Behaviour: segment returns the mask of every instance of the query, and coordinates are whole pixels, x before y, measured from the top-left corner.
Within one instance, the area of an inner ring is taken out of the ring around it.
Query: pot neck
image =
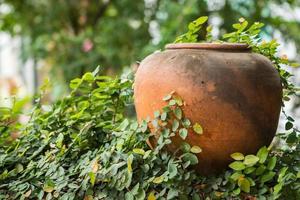
[[[250,51],[251,49],[247,44],[241,43],[170,43],[172,44],[168,44],[164,47],[168,50],[183,49],[201,49],[208,50],[227,51]]]

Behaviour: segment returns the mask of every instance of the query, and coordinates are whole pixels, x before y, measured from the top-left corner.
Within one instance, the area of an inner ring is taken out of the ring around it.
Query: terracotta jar
[[[167,45],[164,51],[154,53],[143,60],[138,68],[135,79],[134,92],[137,116],[139,120],[149,117],[153,117],[153,112],[162,109],[167,103],[161,99],[174,90],[187,104],[183,107],[184,115],[194,123],[197,122],[203,126],[203,134],[199,135],[190,130],[186,140],[191,145],[196,145],[202,147],[202,153],[197,154],[199,162],[196,170],[202,174],[221,172],[232,160],[229,155],[237,151],[246,154],[254,154],[261,147],[270,144],[276,131],[281,107],[282,89],[279,74],[270,61],[264,56],[251,52],[247,45],[226,43],[219,44],[213,43],[182,43]],[[180,146],[182,139],[176,135],[172,140],[172,144],[168,149],[173,151]]]

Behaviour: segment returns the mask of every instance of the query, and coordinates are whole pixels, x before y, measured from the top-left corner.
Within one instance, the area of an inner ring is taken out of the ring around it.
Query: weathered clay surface
[[[170,49],[152,54],[143,60],[137,72],[134,86],[136,110],[139,121],[149,116],[153,118],[153,112],[160,109],[167,104],[161,99],[174,90],[187,103],[183,108],[185,116],[194,123],[199,121],[205,132],[200,136],[190,131],[186,140],[189,144],[200,146],[203,151],[198,156],[199,162],[197,169],[201,174],[214,173],[226,168],[231,161],[230,154],[236,152],[241,152],[247,154],[255,153],[261,146],[269,145],[276,131],[281,105],[282,89],[278,73],[269,60],[263,56],[250,52],[245,45],[203,44],[181,44],[168,46]],[[179,146],[182,141],[178,135],[172,139],[173,144],[168,148],[172,151]]]

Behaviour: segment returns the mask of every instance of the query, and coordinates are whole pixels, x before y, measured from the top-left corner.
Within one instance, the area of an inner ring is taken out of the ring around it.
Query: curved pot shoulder
[[[217,172],[225,168],[231,160],[229,154],[236,152],[241,152],[247,154],[256,152],[261,146],[269,145],[276,131],[281,105],[282,90],[279,75],[268,59],[260,55],[251,52],[247,46],[239,44],[236,50],[233,44],[211,45],[181,44],[177,46],[169,46],[165,51],[152,54],[143,60],[136,74],[134,90],[137,115],[139,120],[144,119],[149,116],[153,118],[153,112],[162,108],[167,104],[161,99],[174,90],[187,104],[183,107],[184,115],[194,123],[199,122],[204,129],[204,134],[200,136],[190,131],[186,141],[192,145],[196,145],[202,147],[202,153],[198,154],[199,162],[206,165],[198,164],[199,173],[208,173]],[[169,149],[173,151],[179,147],[182,142],[180,136],[175,136]]]

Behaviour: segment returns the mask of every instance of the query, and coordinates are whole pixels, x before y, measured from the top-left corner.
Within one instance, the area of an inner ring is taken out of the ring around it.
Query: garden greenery
[[[206,177],[198,175],[191,167],[199,162],[195,154],[201,153],[201,147],[191,146],[184,141],[177,152],[168,153],[165,149],[166,145],[170,144],[173,136],[177,134],[184,140],[188,133],[188,129],[192,130],[197,134],[205,134],[200,124],[185,118],[182,108],[185,102],[174,92],[165,95],[166,106],[160,111],[156,111],[153,118],[146,119],[138,123],[136,119],[132,119],[125,114],[132,103],[133,93],[132,86],[133,82],[131,77],[115,78],[98,75],[99,68],[92,73],[86,73],[83,77],[72,80],[70,84],[71,94],[51,105],[42,105],[41,101],[42,95],[38,98],[29,122],[23,126],[12,122],[18,112],[7,108],[1,108],[0,125],[0,199],[62,199],[66,200],[77,199],[122,199],[131,200],[146,199],[150,200],[163,199],[270,199],[300,199],[300,158],[299,131],[294,125],[294,119],[284,113],[286,117],[286,133],[276,134],[285,144],[279,147],[263,147],[254,155],[244,155],[238,152],[231,155],[233,162],[219,175]],[[290,74],[282,68],[283,65],[294,66],[286,57],[280,57],[276,55],[278,44],[275,40],[268,42],[261,41],[258,36],[263,24],[257,22],[249,27],[247,21],[241,18],[239,23],[233,25],[235,31],[224,35],[223,40],[229,42],[247,43],[253,51],[267,56],[273,63],[280,74],[284,91],[283,101],[288,100],[290,95],[296,94],[297,89],[289,80]],[[175,42],[199,42],[198,33],[202,25],[207,21],[207,17],[201,17],[189,24],[187,33],[177,38]],[[146,143],[153,133],[160,133],[156,145],[152,150]],[[9,140],[11,132],[20,132],[20,137],[15,140]],[[212,41],[211,28],[207,27],[207,40]]]

